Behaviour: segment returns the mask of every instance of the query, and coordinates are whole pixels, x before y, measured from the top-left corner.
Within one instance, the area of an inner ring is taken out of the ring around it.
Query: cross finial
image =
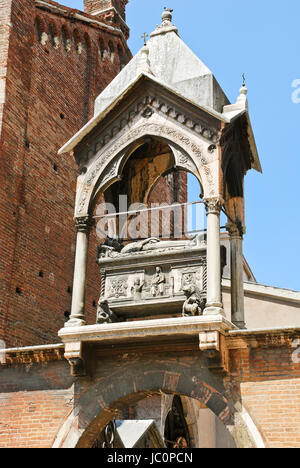
[[[145,31],[141,37],[143,40],[144,38],[144,44],[146,47],[147,43],[146,39],[149,37],[147,33]]]

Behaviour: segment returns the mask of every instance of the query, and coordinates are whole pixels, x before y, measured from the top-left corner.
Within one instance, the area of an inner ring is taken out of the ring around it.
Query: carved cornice
[[[220,214],[223,204],[223,200],[219,198],[212,198],[210,199],[205,199],[204,201],[206,209],[207,214]]]
[[[75,219],[75,227],[77,231],[78,232],[89,233],[94,224],[94,220],[89,216],[85,216],[83,217],[79,217]]]
[[[89,150],[83,155],[83,159],[87,162],[89,160],[112,140],[116,135],[118,133],[129,124],[139,115],[143,118],[149,119],[155,111],[160,112],[182,125],[193,131],[197,134],[214,143],[217,143],[219,138],[219,129],[208,127],[207,123],[200,119],[196,119],[192,118],[174,106],[169,104],[155,96],[149,94],[136,104],[119,118],[117,121],[97,137],[93,147],[89,146]]]
[[[15,365],[20,364],[25,364],[27,365],[37,363],[46,363],[52,361],[64,361],[64,350],[63,346],[58,344],[51,349],[46,349],[46,347],[39,349],[35,349],[25,348],[8,349],[5,354],[5,361],[1,362],[0,360],[0,368],[5,366]]]

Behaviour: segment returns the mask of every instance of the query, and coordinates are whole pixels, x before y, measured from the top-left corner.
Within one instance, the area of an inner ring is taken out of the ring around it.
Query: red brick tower
[[[7,346],[24,346],[58,341],[57,331],[63,324],[70,309],[74,250],[73,203],[77,173],[75,163],[72,159],[57,157],[57,151],[92,115],[95,98],[117,74],[122,66],[132,57],[126,43],[129,31],[125,21],[125,1],[85,1],[85,13],[70,9],[48,0],[0,0],[0,228],[1,232],[0,255],[0,338],[5,340]],[[97,299],[98,289],[96,264],[91,261],[87,301],[89,313],[94,321],[95,311],[93,301]],[[95,244],[91,241],[91,249],[96,249]]]

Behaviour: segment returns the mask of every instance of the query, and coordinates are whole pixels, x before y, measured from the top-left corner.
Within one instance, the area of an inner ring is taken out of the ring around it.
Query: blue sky
[[[213,72],[229,99],[234,102],[240,89],[242,72],[246,74],[250,114],[264,175],[251,171],[246,178],[246,219],[247,231],[244,244],[244,253],[259,282],[285,288],[300,290],[298,267],[300,258],[298,241],[300,226],[299,206],[300,196],[300,68],[299,64],[300,30],[299,24],[300,12],[300,0],[242,0],[217,0],[210,2],[203,0],[168,0],[130,0],[127,9],[127,22],[131,29],[130,48],[134,55],[142,45],[141,35],[145,30],[149,35],[159,22],[164,5],[174,9],[173,19],[183,40]],[[82,2],[65,0],[62,4],[82,10]],[[299,100],[298,105],[291,100],[294,91]],[[299,78],[298,88],[292,88],[292,83]],[[195,198],[191,187],[191,197]]]

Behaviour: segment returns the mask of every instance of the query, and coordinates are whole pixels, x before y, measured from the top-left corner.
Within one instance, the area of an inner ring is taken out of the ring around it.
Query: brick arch
[[[112,41],[110,40],[108,43],[108,48],[110,56],[110,59],[113,63],[115,56],[115,47]]]
[[[35,30],[36,36],[39,42],[40,42],[43,32],[46,32],[46,25],[44,20],[41,16],[37,15],[35,18],[34,24],[35,26]]]
[[[105,42],[102,36],[99,36],[98,42],[99,54],[102,61],[104,58],[105,47]]]
[[[67,24],[65,23],[64,23],[61,28],[62,40],[65,52],[68,48],[67,40],[68,41],[72,40],[71,39],[71,34]]]
[[[49,32],[52,37],[52,39],[56,36],[60,35],[59,34],[58,31],[58,27],[56,23],[54,21],[50,21],[49,24]]]
[[[81,36],[80,32],[78,28],[74,28],[73,31],[73,39],[76,46],[77,46],[80,41],[81,43]]]
[[[86,31],[84,34],[84,41],[88,50],[92,48],[92,42],[90,37],[88,33]]]
[[[158,394],[176,394],[193,398],[199,401],[212,411],[226,426],[232,426],[234,422],[235,409],[234,402],[226,393],[221,376],[213,375],[207,368],[199,366],[201,359],[194,358],[182,364],[169,359],[161,361],[157,360],[152,365],[142,360],[138,363],[128,363],[123,365],[121,371],[114,371],[89,386],[79,398],[77,406],[64,424],[55,442],[54,447],[90,448],[99,434],[110,420],[123,409],[145,398]],[[147,365],[151,366],[147,371]]]

